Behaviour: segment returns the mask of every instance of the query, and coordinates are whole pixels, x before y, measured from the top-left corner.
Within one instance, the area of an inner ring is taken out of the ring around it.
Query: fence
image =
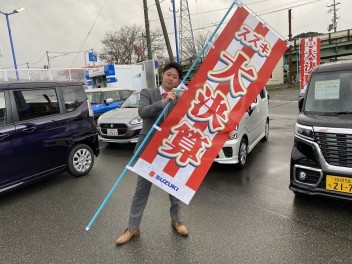
[[[17,70],[19,78],[19,81],[80,81],[85,82],[85,75],[84,73],[86,69],[78,68],[64,68],[62,69],[23,69]],[[17,81],[16,70],[0,70],[0,82]]]

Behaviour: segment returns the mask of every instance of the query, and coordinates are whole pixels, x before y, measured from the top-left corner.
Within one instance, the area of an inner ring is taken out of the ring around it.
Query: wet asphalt
[[[133,146],[118,146],[101,144],[101,152],[90,175],[80,178],[75,178],[66,173],[49,178],[22,189],[0,196],[0,263],[175,263],[352,263],[351,245],[352,214],[351,203],[347,202],[316,197],[297,198],[288,188],[289,182],[289,164],[295,120],[298,113],[297,106],[298,91],[292,90],[270,91],[270,136],[267,142],[262,142],[249,154],[247,167],[242,170],[229,166],[214,164],[190,204],[182,206],[182,221],[189,227],[190,236],[182,238],[171,229],[169,215],[169,203],[168,194],[153,186],[141,226],[141,235],[124,246],[117,247],[114,243],[115,239],[127,226],[128,216],[137,176],[130,172],[126,174],[90,231],[85,231],[85,228],[113,184],[132,156]]]

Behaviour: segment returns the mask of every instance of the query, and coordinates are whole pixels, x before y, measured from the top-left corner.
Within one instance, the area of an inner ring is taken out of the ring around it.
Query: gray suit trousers
[[[143,213],[147,203],[152,183],[144,178],[140,176],[138,178],[134,196],[130,212],[129,224],[128,228],[132,229],[139,228]],[[170,201],[171,202],[170,213],[171,219],[175,221],[179,221],[180,207],[180,201],[172,195],[169,195]]]

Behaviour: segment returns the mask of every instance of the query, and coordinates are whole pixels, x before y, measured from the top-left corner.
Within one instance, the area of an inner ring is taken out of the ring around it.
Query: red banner
[[[231,19],[215,42],[199,70],[190,83],[187,90],[182,96],[176,106],[155,134],[145,150],[134,166],[133,171],[139,174],[187,204],[188,204],[203,180],[215,158],[228,138],[228,133],[234,129],[269,79],[274,67],[287,49],[287,43],[251,14],[244,6],[238,7]]]
[[[304,93],[306,90],[312,70],[318,65],[320,64],[320,38],[315,38],[311,38],[301,39],[301,48],[300,53],[301,51],[300,60],[301,65],[300,68],[301,72],[300,73],[300,89],[301,89],[300,93]]]

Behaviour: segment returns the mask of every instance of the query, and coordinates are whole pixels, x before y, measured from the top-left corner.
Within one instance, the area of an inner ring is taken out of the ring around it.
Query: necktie
[[[164,92],[162,95],[163,99],[165,99],[167,97],[168,93]],[[166,118],[168,113],[166,112],[168,112],[167,110],[164,114],[164,121]]]

